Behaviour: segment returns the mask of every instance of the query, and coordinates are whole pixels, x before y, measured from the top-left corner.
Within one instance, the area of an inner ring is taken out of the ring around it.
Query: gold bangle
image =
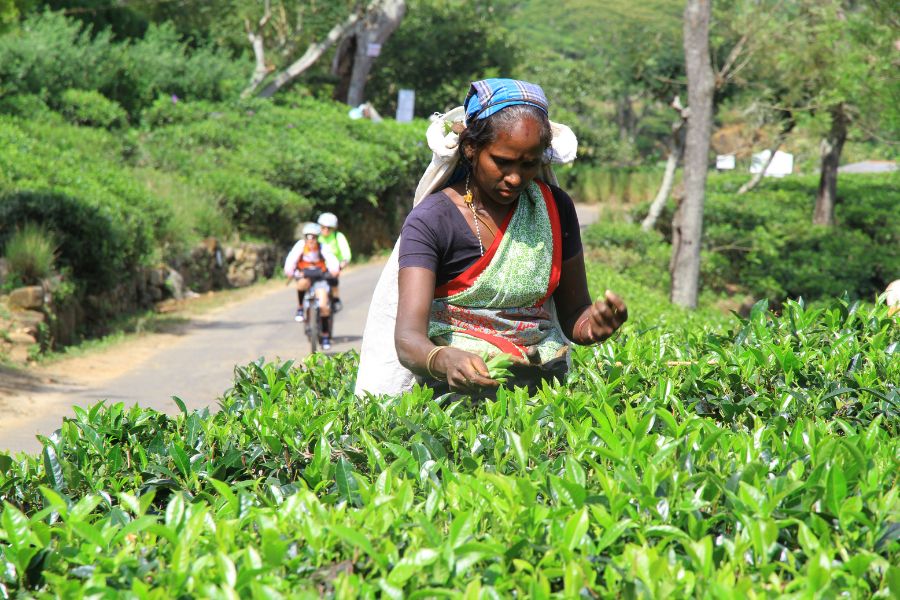
[[[434,360],[438,353],[442,350],[446,348],[446,346],[437,346],[428,353],[425,363],[426,370],[431,377],[435,379],[441,379],[438,375],[432,372],[432,368]]]

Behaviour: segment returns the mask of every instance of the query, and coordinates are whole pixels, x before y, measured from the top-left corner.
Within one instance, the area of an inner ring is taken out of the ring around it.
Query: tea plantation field
[[[615,340],[578,352],[569,381],[530,397],[521,390],[502,391],[495,402],[448,401],[421,390],[399,397],[353,398],[355,355],[315,356],[302,365],[256,363],[240,368],[219,412],[192,412],[172,418],[150,410],[102,404],[74,413],[37,456],[0,456],[0,597],[248,598],[314,597],[465,598],[529,597],[896,598],[900,593],[900,359],[900,328],[882,305],[787,303],[779,316],[759,304],[748,319],[679,314],[656,308],[657,299],[635,297],[631,321]]]

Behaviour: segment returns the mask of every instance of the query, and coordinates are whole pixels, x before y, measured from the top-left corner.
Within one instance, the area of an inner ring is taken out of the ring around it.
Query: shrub
[[[298,219],[311,219],[318,211],[329,210],[338,214],[352,238],[352,226],[366,227],[363,216],[379,210],[379,218],[393,223],[395,213],[409,204],[416,181],[426,164],[422,124],[377,123],[352,121],[346,117],[346,105],[300,98],[291,108],[258,101],[224,104],[158,101],[144,116],[150,122],[171,124],[144,134],[139,141],[141,164],[198,181],[209,188],[239,231],[287,242]],[[343,219],[352,215],[358,219]]]
[[[585,230],[582,236],[583,244],[589,249],[586,255],[588,262],[600,262],[607,268],[615,272],[639,285],[665,293],[669,283],[668,263],[670,250],[660,234],[654,231],[644,232],[638,224],[603,221],[599,221]]]
[[[76,89],[97,92],[124,108],[133,120],[161,95],[192,99],[222,100],[234,94],[247,79],[249,63],[235,60],[211,47],[190,48],[169,24],[151,25],[142,39],[132,42],[115,42],[108,30],[89,32],[79,21],[65,17],[62,13],[45,12],[27,17],[19,28],[0,37],[0,99],[21,94],[36,94],[53,108],[61,108],[70,104],[62,99],[66,89]]]
[[[171,96],[160,96],[141,113],[141,124],[148,129],[152,130],[163,126],[189,123],[204,120],[216,111],[216,105],[201,101],[186,102]]]
[[[738,197],[736,191],[746,178],[735,176],[712,176],[709,181],[704,214],[704,259],[701,264],[702,281],[712,291],[722,291],[738,284],[757,297],[780,301],[788,297],[818,298],[839,296],[846,292],[853,298],[874,298],[900,271],[900,216],[896,209],[896,190],[900,184],[900,174],[879,175],[842,175],[839,181],[839,201],[835,210],[836,226],[829,228],[811,226],[811,218],[818,179],[814,177],[792,177],[776,181],[767,180],[756,190]],[[671,204],[659,219],[659,232],[670,242]],[[644,204],[634,214],[638,221],[647,210]],[[632,243],[626,235],[620,245]]]
[[[58,260],[61,265],[70,268],[74,278],[87,288],[97,290],[105,289],[128,277],[136,267],[145,262],[154,249],[151,228],[138,207],[130,207],[124,203],[91,201],[87,199],[50,191],[18,191],[0,195],[0,241],[11,236],[15,227],[27,222],[40,222],[59,239]]]
[[[127,116],[124,110],[115,102],[108,99],[97,91],[69,89],[61,95],[59,103],[59,112],[70,122],[74,124],[111,129],[127,124]]]
[[[30,285],[38,283],[52,274],[56,255],[56,247],[54,236],[42,226],[31,222],[27,222],[20,228],[16,229],[7,240],[4,253],[10,272],[11,280]]]
[[[26,119],[46,118],[47,114],[52,114],[51,110],[41,96],[34,94],[25,93],[5,96],[0,96],[0,114],[5,114],[17,116]]]
[[[189,47],[169,22],[160,25],[152,24],[142,38],[124,47],[122,72],[119,83],[104,93],[120,102],[135,116],[161,96],[169,97],[173,95],[182,100],[199,100],[220,101],[236,95],[249,78],[250,63],[233,59],[226,53],[211,46]]]
[[[72,276],[82,285],[101,288],[125,279],[139,265],[149,262],[170,234],[171,211],[148,194],[146,188],[118,163],[121,146],[108,132],[57,123],[12,121],[8,116],[0,119],[0,245],[26,222],[40,223],[57,236],[59,265],[71,268]]]
[[[86,90],[102,90],[111,88],[121,70],[121,46],[114,45],[108,32],[100,32],[93,37],[76,21],[68,19],[60,13],[47,12],[28,16],[18,28],[0,37],[0,96],[6,97],[24,94],[37,95],[54,107],[64,91],[71,88]]]
[[[292,238],[295,225],[303,215],[308,213],[311,206],[311,201],[288,190],[274,186],[260,177],[222,170],[211,172],[205,175],[205,182],[223,213],[232,223],[239,224],[241,230],[248,234],[285,242]]]
[[[816,310],[792,301],[778,317],[758,303],[747,318],[707,325],[680,310],[660,311],[652,321],[628,322],[614,341],[575,350],[567,382],[548,384],[531,396],[523,389],[500,389],[496,399],[435,398],[428,389],[361,399],[353,395],[356,354],[311,356],[300,365],[257,362],[236,368],[234,382],[218,403],[220,410],[188,410],[180,399],[174,415],[120,403],[74,409],[36,455],[0,456],[0,538],[0,584],[9,597],[88,596],[102,589],[135,591],[133,597],[526,597],[679,598],[894,597],[900,546],[898,531],[897,457],[900,452],[900,364],[894,355],[900,332],[884,308],[835,302]]]

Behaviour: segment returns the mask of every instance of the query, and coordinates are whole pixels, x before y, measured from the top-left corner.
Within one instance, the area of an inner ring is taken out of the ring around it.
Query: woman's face
[[[504,205],[514,202],[527,185],[538,175],[544,150],[540,137],[541,130],[540,124],[533,119],[528,118],[518,121],[509,131],[499,131],[495,141],[485,146],[474,155],[473,170],[474,183],[480,191],[494,202]]]

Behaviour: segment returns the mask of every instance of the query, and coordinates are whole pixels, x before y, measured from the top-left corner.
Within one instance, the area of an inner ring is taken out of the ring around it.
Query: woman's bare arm
[[[428,324],[435,287],[435,272],[419,267],[407,267],[400,270],[398,275],[399,299],[394,339],[399,360],[404,367],[419,375],[429,375],[425,364],[429,353],[436,347],[427,336]],[[452,390],[471,391],[481,387],[495,387],[500,384],[488,377],[488,370],[482,358],[471,353],[449,347],[436,354],[432,367],[432,374],[446,378]]]
[[[587,284],[583,251],[563,262],[559,286],[554,294],[554,298],[560,323],[566,336],[575,343],[587,345],[603,340],[611,336],[627,319],[627,308],[624,302],[615,294],[607,290],[604,297],[592,303]]]
[[[434,345],[427,336],[428,323],[435,286],[435,273],[428,269],[417,267],[407,267],[400,270],[398,275],[399,299],[394,337],[398,358],[403,366],[419,375],[427,375],[425,367],[425,358]]]

